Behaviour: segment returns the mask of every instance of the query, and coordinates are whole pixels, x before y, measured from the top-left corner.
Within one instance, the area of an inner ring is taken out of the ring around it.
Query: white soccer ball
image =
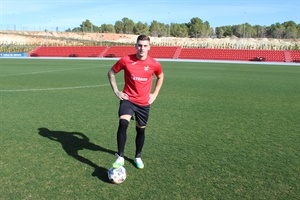
[[[108,177],[111,182],[116,184],[120,184],[124,182],[127,176],[126,171],[126,169],[125,168],[121,166],[122,167],[116,168],[118,169],[112,168],[111,167],[108,171]]]

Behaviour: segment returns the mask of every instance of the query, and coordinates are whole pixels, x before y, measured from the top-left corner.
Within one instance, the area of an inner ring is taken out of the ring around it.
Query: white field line
[[[174,59],[156,59],[159,61],[163,61],[182,62],[200,62],[221,63],[235,63],[252,64],[256,64],[277,65],[294,65],[299,66],[299,64],[297,63],[291,63],[271,62],[258,62],[238,61],[233,61],[213,60],[202,60]],[[104,84],[102,85],[81,86],[68,87],[54,88],[34,89],[26,89],[6,90],[0,90],[0,92],[22,92],[41,91],[62,90],[79,89],[109,86],[109,84]],[[87,68],[74,68],[70,69],[57,70],[47,71],[35,72],[19,74],[5,75],[0,76],[1,77],[15,76],[22,75],[29,75],[41,73],[48,73],[62,71],[70,70],[83,69],[89,69]],[[27,58],[19,58],[22,59],[50,59],[48,58],[34,58],[31,57]],[[97,58],[97,60],[111,60],[108,58],[103,59],[101,58]],[[56,58],[59,59],[74,59],[72,58]],[[115,59],[110,59],[113,60],[117,60]],[[90,67],[93,68],[97,68],[95,67]],[[81,58],[77,58],[75,59],[79,59]],[[117,84],[121,84],[123,83],[119,83]],[[80,60],[84,60],[84,57],[83,59]]]
[[[4,75],[0,75],[0,78],[15,76],[28,75],[40,74],[45,73],[59,72],[63,71],[78,70],[88,69],[95,68],[99,68],[99,66],[95,67],[92,67],[78,68],[61,69],[53,70],[44,71],[32,72],[22,73],[16,74]]]
[[[110,84],[104,84],[102,85],[98,85],[82,86],[67,87],[53,88],[48,88],[32,89],[23,89],[7,90],[0,90],[0,92],[31,92],[42,91],[46,91],[63,90],[79,89],[92,88],[99,87],[103,87],[110,86]]]
[[[47,91],[62,90],[81,89],[89,88],[102,87],[110,86],[110,84],[101,84],[103,85],[98,85],[80,86],[67,87],[53,88],[47,88],[29,89],[20,89],[4,90],[0,90],[0,92],[28,92],[43,91]],[[58,72],[63,71],[78,70],[94,68],[99,68],[99,66],[95,67],[92,67],[76,68],[63,69],[53,70],[44,71],[36,72],[30,72],[17,74],[5,75],[0,75],[0,78],[7,77],[25,75],[29,75],[47,73]],[[117,84],[121,84],[123,83],[119,83]],[[103,67],[102,65],[101,67]]]

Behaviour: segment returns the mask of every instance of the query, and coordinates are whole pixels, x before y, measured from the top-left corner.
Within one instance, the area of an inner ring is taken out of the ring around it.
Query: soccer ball
[[[125,168],[121,166],[122,167],[116,168],[118,169],[112,168],[111,167],[108,171],[108,178],[111,182],[116,184],[120,184],[124,182],[127,176],[126,171],[126,169]]]

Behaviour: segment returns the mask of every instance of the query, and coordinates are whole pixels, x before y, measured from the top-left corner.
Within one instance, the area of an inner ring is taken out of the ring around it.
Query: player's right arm
[[[124,93],[121,91],[119,91],[116,80],[116,71],[115,73],[112,67],[108,72],[108,76],[109,82],[113,91],[117,97],[121,100],[128,100],[128,95]]]

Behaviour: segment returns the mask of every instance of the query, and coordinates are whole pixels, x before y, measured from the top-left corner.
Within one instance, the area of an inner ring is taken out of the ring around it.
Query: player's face
[[[150,51],[150,46],[149,41],[145,40],[139,40],[136,45],[137,53],[137,57],[140,59],[145,59],[147,56],[149,49]]]

